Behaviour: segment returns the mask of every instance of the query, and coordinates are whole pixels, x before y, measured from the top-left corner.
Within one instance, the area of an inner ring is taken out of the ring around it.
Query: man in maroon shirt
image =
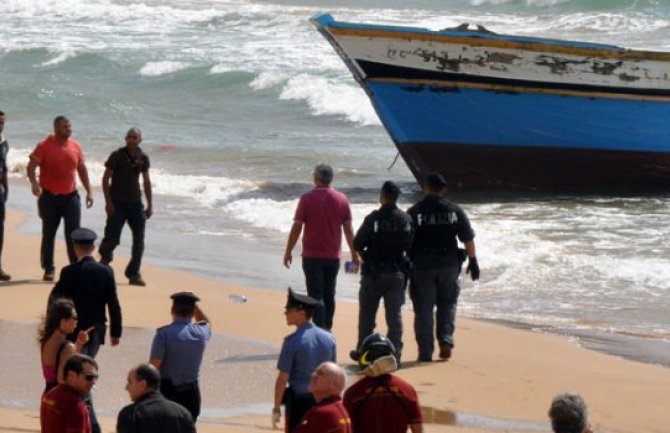
[[[88,409],[83,399],[84,395],[88,394],[98,378],[97,363],[91,358],[85,355],[75,354],[65,362],[63,373],[64,382],[49,391],[42,397],[40,411],[41,433],[91,433],[91,426]]]
[[[294,433],[352,433],[351,424],[348,413],[343,405],[340,397],[346,383],[346,374],[342,368],[331,362],[324,362],[317,367],[311,377],[310,389],[317,403],[314,407],[307,412],[296,429]]]
[[[342,236],[343,231],[350,250],[355,269],[357,269],[360,261],[353,244],[354,236],[350,206],[346,196],[330,186],[333,179],[333,168],[326,164],[320,164],[315,167],[313,174],[314,188],[301,196],[289,235],[283,260],[284,265],[289,268],[293,260],[292,251],[304,229],[302,247],[302,263],[308,295],[313,298],[322,301],[323,305],[316,308],[313,319],[316,325],[329,331],[332,327],[335,305],[335,294],[336,280],[340,264]]]
[[[361,372],[366,376],[348,388],[344,395],[343,403],[350,415],[354,433],[406,433],[408,426],[412,433],[422,433],[422,415],[416,391],[409,383],[398,377],[391,374],[397,367],[394,347],[390,340],[381,334],[372,334],[365,339],[361,345],[359,363],[361,367],[366,368]]]

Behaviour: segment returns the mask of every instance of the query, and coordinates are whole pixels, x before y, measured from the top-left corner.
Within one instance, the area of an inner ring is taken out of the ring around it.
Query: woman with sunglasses
[[[63,367],[66,361],[74,354],[80,352],[82,347],[87,343],[89,338],[88,334],[93,328],[84,331],[80,331],[74,344],[66,338],[73,333],[77,324],[77,314],[72,299],[60,298],[50,303],[46,315],[39,326],[37,339],[40,345],[42,370],[46,383],[44,394],[63,380]]]

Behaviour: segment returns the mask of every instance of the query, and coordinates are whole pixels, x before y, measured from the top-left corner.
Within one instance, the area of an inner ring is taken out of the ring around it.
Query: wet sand
[[[411,311],[405,311],[403,317],[406,328],[404,369],[397,373],[416,386],[425,413],[427,432],[496,432],[549,431],[546,415],[549,402],[556,393],[572,389],[583,394],[590,406],[593,422],[598,432],[666,432],[670,416],[666,410],[670,405],[670,369],[634,362],[588,350],[565,338],[458,318],[456,339],[457,345],[452,361],[418,365],[410,360],[417,358],[411,327]],[[114,430],[116,412],[129,401],[124,389],[126,373],[132,366],[148,357],[149,345],[155,328],[169,322],[169,294],[179,290],[192,290],[202,297],[202,307],[212,320],[216,335],[208,349],[202,371],[203,417],[198,422],[199,431],[233,432],[270,430],[269,418],[276,357],[283,337],[292,330],[285,325],[283,314],[284,292],[233,286],[162,268],[146,266],[142,272],[149,285],[143,288],[129,286],[120,279],[119,291],[124,317],[125,333],[118,347],[103,347],[99,356],[101,378],[95,397],[105,433]],[[0,393],[0,431],[38,431],[37,405],[43,382],[40,372],[34,331],[52,285],[40,281],[41,273],[37,259],[39,237],[18,233],[16,227],[22,218],[17,212],[9,212],[3,265],[15,280],[0,286],[4,299],[0,306],[0,343],[3,348],[0,358],[2,389]],[[333,330],[338,342],[338,359],[349,366],[347,354],[355,342],[357,311],[355,303],[339,301]],[[231,293],[247,296],[247,303],[234,303],[227,298]],[[64,264],[64,248],[61,242],[57,248],[58,266]],[[114,261],[116,276],[122,275],[124,258]]]

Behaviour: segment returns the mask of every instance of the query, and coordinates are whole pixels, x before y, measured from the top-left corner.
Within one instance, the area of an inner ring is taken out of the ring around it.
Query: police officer
[[[170,296],[173,301],[171,312],[173,320],[171,324],[158,329],[152,343],[150,358],[150,363],[159,369],[162,378],[160,390],[165,397],[182,405],[190,412],[195,423],[200,412],[201,404],[201,397],[199,387],[199,372],[204,352],[207,342],[212,336],[212,331],[209,319],[196,304],[201,299],[191,292],[179,292]]]
[[[377,311],[382,296],[384,300],[386,322],[388,329],[388,336],[396,349],[396,355],[399,363],[402,349],[402,327],[401,308],[405,300],[405,286],[411,263],[408,256],[413,237],[412,219],[396,206],[401,189],[393,182],[387,181],[381,186],[380,199],[381,207],[368,215],[354,237],[354,247],[363,259],[362,272],[359,294],[358,348],[366,337],[373,333]],[[354,361],[358,361],[360,351],[354,350],[349,354]]]
[[[77,327],[70,338],[74,341],[81,330],[88,331],[91,327],[95,328],[89,333],[89,342],[82,348],[82,353],[95,358],[101,345],[105,340],[107,318],[105,308],[109,309],[111,346],[115,346],[119,344],[122,331],[122,316],[113,272],[111,268],[97,262],[92,256],[95,247],[94,242],[97,237],[95,231],[85,228],[79,228],[72,231],[70,235],[77,262],[64,267],[61,271],[59,279],[51,291],[50,300],[58,298],[68,298],[73,300],[78,314],[78,320]]]
[[[285,312],[287,325],[296,326],[296,331],[285,338],[281,350],[277,365],[279,371],[276,379],[274,393],[274,406],[272,412],[272,424],[276,429],[281,417],[280,404],[285,404],[285,433],[293,433],[307,411],[315,405],[315,400],[309,389],[312,374],[321,363],[327,361],[336,362],[336,345],[333,335],[312,323],[312,319],[315,309],[321,302],[311,297],[297,293],[289,287]]]
[[[420,362],[431,362],[434,349],[433,326],[433,309],[437,306],[435,332],[439,347],[439,357],[444,360],[450,359],[454,344],[453,335],[455,327],[456,306],[460,290],[457,279],[465,256],[458,247],[458,240],[465,244],[465,252],[469,260],[467,270],[473,280],[477,280],[480,274],[475,252],[474,232],[466,215],[460,207],[443,197],[447,184],[444,178],[439,173],[430,173],[423,184],[424,198],[408,210],[415,226],[415,236],[410,255],[414,264],[414,268],[411,279],[410,293],[415,313],[414,327]]]

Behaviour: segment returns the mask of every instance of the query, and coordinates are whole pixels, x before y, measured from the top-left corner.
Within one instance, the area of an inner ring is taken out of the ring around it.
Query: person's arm
[[[82,159],[77,166],[77,172],[80,180],[86,191],[86,207],[91,208],[93,204],[93,199],[91,187],[89,179],[88,172],[85,162]]]
[[[110,336],[112,346],[116,346],[119,344],[122,333],[122,316],[120,304],[118,298],[114,277],[111,268],[107,268],[111,276],[110,279],[107,305],[110,317]]]
[[[113,170],[106,168],[103,174],[102,181],[102,187],[105,203],[105,210],[108,217],[110,217],[114,214],[115,210],[114,205],[111,198],[110,189],[111,183],[111,179],[113,175]]]
[[[466,251],[468,258],[476,258],[476,250],[474,240],[472,240],[464,243]]]
[[[57,382],[62,383],[64,382],[64,378],[63,374],[64,366],[68,359],[78,352],[78,351],[74,344],[68,342],[63,348],[60,353],[58,361],[58,371],[56,372]]]
[[[364,218],[363,223],[356,233],[353,239],[353,245],[354,249],[358,252],[360,256],[363,252],[370,244],[372,237],[374,233],[374,219],[371,214]]]
[[[36,168],[38,167],[38,163],[36,159],[31,155],[27,167],[27,176],[30,182],[31,186],[31,190],[34,196],[38,197],[42,194],[42,190],[37,180],[36,173]]]
[[[286,388],[288,381],[289,376],[287,372],[280,371],[277,376],[274,389],[274,403],[272,411],[272,423],[274,428],[276,428],[281,418],[281,412],[280,408]]]
[[[148,169],[142,173],[143,179],[143,187],[146,199],[147,205],[145,211],[145,215],[148,220],[151,217],[153,213],[152,190],[151,180],[150,179],[149,171]]]
[[[197,304],[195,307],[194,314],[194,318],[196,322],[204,322],[209,326],[210,330],[213,328],[209,319]]]
[[[149,363],[155,367],[160,370],[161,365],[163,360],[165,356],[165,344],[164,340],[161,335],[159,330],[154,337],[151,347]]]
[[[283,260],[283,263],[286,268],[290,268],[292,261],[292,252],[301,234],[303,226],[302,222],[294,221],[290,231]]]
[[[411,432],[412,433],[423,433],[423,428],[421,423],[415,423],[409,425]]]
[[[3,172],[2,183],[4,190],[5,194],[4,195],[4,201],[6,202],[8,198],[9,190],[8,184],[7,167],[5,163],[4,171]]]
[[[343,223],[343,229],[346,241],[350,249],[352,262],[354,263],[356,268],[358,268],[360,264],[360,259],[357,251],[354,246],[354,235],[351,221],[347,221]]]

